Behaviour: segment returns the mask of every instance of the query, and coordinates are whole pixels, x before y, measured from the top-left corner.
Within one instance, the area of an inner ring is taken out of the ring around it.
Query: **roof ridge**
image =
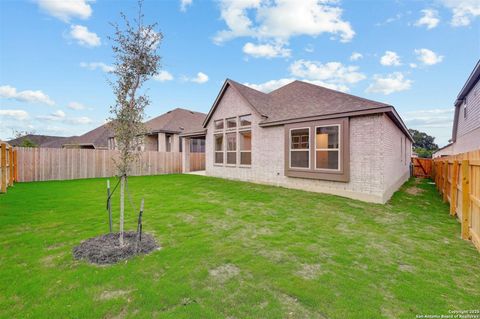
[[[390,104],[373,100],[365,98],[355,95],[344,92],[337,90],[332,89],[321,85],[315,84],[309,82],[298,80],[296,80],[283,86],[275,90],[276,91],[277,91],[297,82],[303,84],[304,84],[315,87],[316,88],[320,88],[334,93],[343,95],[362,100],[368,102],[377,104],[381,104],[385,106],[393,106]],[[275,91],[270,92],[271,93]]]

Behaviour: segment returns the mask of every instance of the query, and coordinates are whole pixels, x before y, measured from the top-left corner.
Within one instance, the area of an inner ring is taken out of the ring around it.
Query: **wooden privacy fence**
[[[428,158],[420,158],[416,157],[418,158],[412,158],[413,174],[414,177],[426,178],[430,178],[432,174],[432,159]]]
[[[17,181],[17,167],[16,162],[17,164],[16,158],[17,152],[13,148],[13,147],[8,144],[4,142],[0,142],[0,192],[5,193],[8,187],[13,185],[14,181]]]
[[[17,147],[18,177],[19,182],[78,179],[85,178],[110,177],[116,174],[114,159],[118,156],[118,151],[112,150],[74,149],[46,148],[27,148]],[[136,176],[145,175],[156,175],[182,172],[182,158],[181,153],[171,152],[160,152],[149,151],[141,153],[139,160],[132,166],[130,175]]]
[[[466,153],[434,159],[433,172],[433,178],[438,189],[442,196],[444,201],[450,203],[450,215],[457,216],[461,223],[461,235],[463,239],[471,240],[480,252],[480,150]]]
[[[190,171],[198,171],[205,170],[205,153],[196,153],[192,152],[189,154],[190,158]]]

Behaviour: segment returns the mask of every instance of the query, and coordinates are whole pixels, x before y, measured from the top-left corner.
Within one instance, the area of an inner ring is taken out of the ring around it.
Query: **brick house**
[[[453,155],[480,149],[480,60],[479,60],[457,97],[455,103],[455,108],[451,143],[443,147],[433,154],[434,157]]]
[[[147,133],[144,137],[144,143],[140,147],[142,151],[175,152],[182,152],[183,148],[182,141],[179,134],[189,131],[193,131],[202,129],[202,124],[207,114],[196,112],[181,108],[176,108],[145,122]],[[193,139],[190,144],[190,151],[195,152],[204,152],[205,146],[205,141],[204,136]],[[109,149],[116,149],[114,136],[110,136],[108,140],[108,145]]]
[[[412,138],[403,122],[393,106],[369,100],[300,81],[295,81],[267,94],[227,79],[203,123],[203,130],[191,134],[204,134],[206,138],[206,175],[338,195],[370,202],[385,203],[391,196],[409,177]],[[188,139],[188,132],[183,135]]]

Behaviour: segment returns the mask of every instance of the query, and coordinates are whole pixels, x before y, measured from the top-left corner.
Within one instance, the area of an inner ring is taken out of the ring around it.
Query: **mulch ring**
[[[137,255],[147,254],[159,247],[156,242],[153,236],[148,234],[143,233],[140,243],[137,239],[137,234],[134,232],[124,232],[124,246],[120,248],[119,241],[119,233],[108,234],[88,239],[81,243],[80,245],[73,248],[73,255],[75,259],[84,259],[95,264],[113,264],[128,259]]]

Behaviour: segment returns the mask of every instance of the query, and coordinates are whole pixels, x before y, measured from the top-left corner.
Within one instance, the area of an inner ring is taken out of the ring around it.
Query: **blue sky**
[[[265,91],[272,90],[296,78],[394,105],[408,126],[434,135],[441,146],[448,142],[451,132],[454,100],[480,56],[480,0],[385,1],[291,0],[200,1],[196,0],[170,1],[151,1],[144,3],[146,22],[157,22],[164,38],[159,50],[162,60],[162,73],[146,84],[152,102],[147,111],[147,117],[153,117],[178,106],[207,113],[226,77]],[[109,107],[114,99],[107,81],[112,62],[111,44],[107,37],[113,33],[109,22],[118,22],[120,10],[132,17],[136,15],[136,1],[31,0],[29,1],[0,1],[0,139],[11,138],[13,130],[26,130],[41,134],[70,136],[81,134],[103,123],[109,115]]]

